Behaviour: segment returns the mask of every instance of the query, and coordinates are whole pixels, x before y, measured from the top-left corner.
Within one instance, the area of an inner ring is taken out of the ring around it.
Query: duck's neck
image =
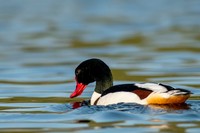
[[[101,94],[106,90],[112,86],[113,86],[113,81],[112,74],[108,74],[110,75],[101,80],[97,81],[96,82],[95,92],[99,93],[100,94]]]

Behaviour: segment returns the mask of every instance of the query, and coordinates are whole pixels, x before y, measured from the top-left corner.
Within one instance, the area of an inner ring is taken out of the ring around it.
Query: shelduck
[[[128,84],[114,85],[113,87],[113,79],[112,74],[110,69],[102,60],[94,58],[83,61],[75,70],[75,73],[76,87],[75,91],[70,95],[70,99],[78,96],[81,95],[84,90],[88,84],[96,81],[96,85],[94,91],[90,100],[90,104],[93,105],[105,105],[121,103],[135,103],[144,105],[153,104],[180,104],[185,102],[190,96],[191,92],[187,90],[178,88],[174,88],[170,86],[164,84],[158,83],[134,83]]]

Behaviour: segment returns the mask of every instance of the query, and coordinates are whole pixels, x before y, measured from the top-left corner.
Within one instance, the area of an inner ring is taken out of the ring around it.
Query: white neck
[[[93,105],[94,105],[95,101],[101,96],[101,94],[94,91],[90,100],[90,104]]]

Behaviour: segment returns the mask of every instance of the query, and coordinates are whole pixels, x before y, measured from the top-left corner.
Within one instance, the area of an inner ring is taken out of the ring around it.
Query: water
[[[5,1],[1,0],[0,9],[0,132],[114,132],[199,132],[200,128],[200,43],[200,4],[199,0],[187,1],[178,0],[174,1],[163,0],[145,1],[122,1],[118,0],[108,1],[83,1],[45,0],[38,2],[31,0],[13,0]],[[159,82],[191,90],[193,94],[184,106],[145,106],[134,104],[121,104],[106,106],[84,106],[73,110],[73,103],[89,99],[93,91],[94,84],[89,85],[82,95],[78,98],[70,99],[69,96],[73,91],[75,87],[74,72],[75,67],[82,61],[93,57],[100,58],[106,62],[111,68],[113,73],[115,84],[137,82]]]

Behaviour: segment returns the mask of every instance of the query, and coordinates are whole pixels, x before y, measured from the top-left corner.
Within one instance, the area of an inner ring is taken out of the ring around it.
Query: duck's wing
[[[182,89],[172,87],[164,84],[156,83],[137,83],[133,84],[128,84],[116,85],[111,87],[105,91],[103,93],[101,97],[102,97],[106,96],[110,94],[114,94],[117,92],[122,92],[121,95],[124,92],[130,92],[130,94],[134,94],[141,100],[146,101],[146,104],[167,104],[182,103],[186,101],[184,100],[187,100],[191,93],[190,91]]]

